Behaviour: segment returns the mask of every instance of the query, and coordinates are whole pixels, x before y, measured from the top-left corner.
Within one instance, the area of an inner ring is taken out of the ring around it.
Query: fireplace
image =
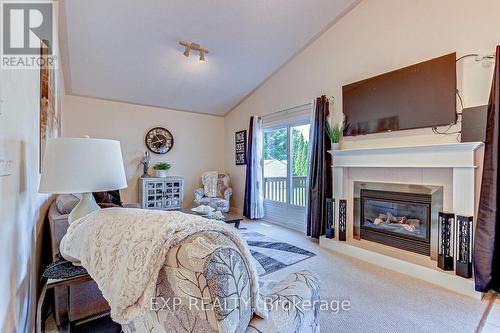
[[[378,242],[387,245],[429,256],[430,254],[430,240],[431,212],[432,196],[428,194],[399,192],[375,190],[361,189],[360,194],[360,235],[362,239]]]

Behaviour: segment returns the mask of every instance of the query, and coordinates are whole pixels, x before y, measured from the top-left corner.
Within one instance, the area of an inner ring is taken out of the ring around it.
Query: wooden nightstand
[[[42,332],[42,310],[45,300],[46,293],[50,289],[58,287],[67,287],[67,305],[69,310],[71,305],[70,298],[70,286],[83,282],[91,281],[92,279],[85,269],[82,267],[72,265],[70,262],[63,259],[60,259],[48,265],[42,275],[42,288],[39,300],[37,306],[36,331],[37,333]],[[64,323],[61,323],[60,332],[70,332],[71,328],[71,318],[68,317],[68,321]]]

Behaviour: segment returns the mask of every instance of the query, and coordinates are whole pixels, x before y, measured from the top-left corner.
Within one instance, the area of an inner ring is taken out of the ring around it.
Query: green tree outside
[[[274,159],[283,161],[287,161],[287,133],[286,129],[279,129],[274,131],[264,133],[264,160]],[[309,142],[305,140],[304,135],[298,130],[292,127],[292,146],[293,176],[307,176],[307,168],[308,164],[307,160],[308,156]]]

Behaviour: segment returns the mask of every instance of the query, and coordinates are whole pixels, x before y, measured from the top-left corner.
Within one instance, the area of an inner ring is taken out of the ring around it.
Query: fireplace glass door
[[[361,190],[361,237],[366,239],[409,250],[421,253],[427,253],[429,248],[430,236],[431,195],[380,191],[372,190]],[[415,248],[422,248],[418,252]]]
[[[395,202],[378,199],[366,199],[364,202],[364,216],[363,227],[379,231],[388,232],[397,235],[415,238],[427,239],[427,229],[426,222],[429,211],[427,206],[422,204]]]

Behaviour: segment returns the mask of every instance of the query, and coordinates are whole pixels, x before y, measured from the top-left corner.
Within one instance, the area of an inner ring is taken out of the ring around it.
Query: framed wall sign
[[[235,133],[235,161],[236,165],[246,165],[246,159],[247,141],[246,130],[242,130]]]

